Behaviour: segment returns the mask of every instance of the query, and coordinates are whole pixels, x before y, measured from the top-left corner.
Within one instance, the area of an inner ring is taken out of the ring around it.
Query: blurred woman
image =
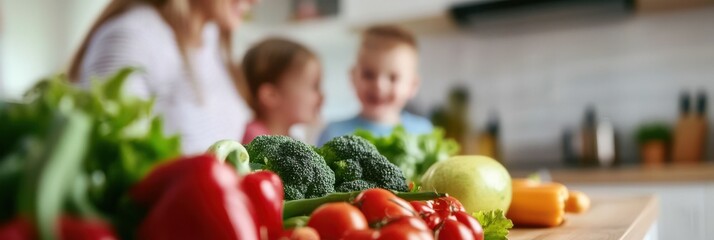
[[[124,90],[143,98],[155,100],[154,111],[165,119],[165,128],[171,133],[181,134],[184,154],[202,152],[214,142],[223,139],[239,139],[243,134],[245,125],[252,116],[238,89],[244,89],[235,79],[235,73],[230,70],[233,65],[231,58],[231,31],[239,26],[245,12],[258,0],[112,0],[104,10],[91,28],[71,63],[68,73],[70,78],[82,85],[87,85],[93,77],[109,75],[125,66],[135,66],[141,70],[129,78]]]

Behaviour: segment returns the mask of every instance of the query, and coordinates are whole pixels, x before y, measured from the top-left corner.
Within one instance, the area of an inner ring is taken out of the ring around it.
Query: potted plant
[[[640,154],[642,162],[645,165],[652,166],[661,165],[666,161],[668,154],[668,148],[671,137],[669,126],[664,123],[649,123],[641,126],[637,131],[636,138],[640,148]]]

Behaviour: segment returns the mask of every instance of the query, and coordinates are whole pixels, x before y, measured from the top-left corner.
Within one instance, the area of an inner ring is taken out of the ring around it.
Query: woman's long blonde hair
[[[196,10],[191,8],[191,0],[111,0],[111,1],[93,24],[88,33],[83,40],[78,50],[73,57],[70,63],[68,71],[68,75],[72,81],[79,81],[80,70],[90,42],[93,36],[102,25],[109,20],[125,12],[134,4],[141,2],[146,3],[156,8],[174,33],[177,44],[183,61],[190,72],[191,66],[188,56],[189,46],[191,38],[190,23],[191,11]],[[231,57],[232,48],[230,32],[223,29],[219,33],[223,59],[232,76],[241,95],[245,96],[245,88],[238,77],[239,73],[236,70],[236,66]]]

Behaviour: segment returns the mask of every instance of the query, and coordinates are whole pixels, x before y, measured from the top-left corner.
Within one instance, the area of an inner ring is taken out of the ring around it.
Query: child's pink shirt
[[[246,126],[245,132],[241,142],[244,144],[248,144],[249,143],[256,137],[262,135],[270,135],[270,132],[268,128],[261,122],[256,120],[252,120],[254,121],[249,122]]]

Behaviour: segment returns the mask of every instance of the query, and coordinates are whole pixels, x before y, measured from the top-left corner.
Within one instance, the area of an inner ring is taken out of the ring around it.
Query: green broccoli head
[[[341,176],[340,181],[345,182],[349,181],[358,180],[362,178],[362,173],[363,171],[361,166],[357,160],[351,159],[343,159],[345,160],[340,160],[333,163],[334,165],[333,171],[334,171],[336,176]]]
[[[348,192],[361,191],[365,189],[367,189],[379,187],[374,184],[361,179],[356,180],[343,182],[337,185],[335,189],[339,192]]]
[[[263,169],[272,171],[279,175],[284,184],[285,200],[291,200],[321,197],[330,193],[334,192],[335,176],[331,169],[327,166],[325,161],[320,155],[315,152],[313,147],[302,142],[286,136],[279,136],[275,135],[271,136],[257,136],[246,148],[249,154],[251,163],[263,164]]]
[[[352,135],[347,135],[334,138],[326,143],[319,149],[319,153],[323,156],[328,165],[335,173],[335,189],[342,192],[363,190],[369,188],[378,187],[398,191],[407,191],[408,187],[403,172],[379,153],[375,146],[368,141],[360,137]]]

